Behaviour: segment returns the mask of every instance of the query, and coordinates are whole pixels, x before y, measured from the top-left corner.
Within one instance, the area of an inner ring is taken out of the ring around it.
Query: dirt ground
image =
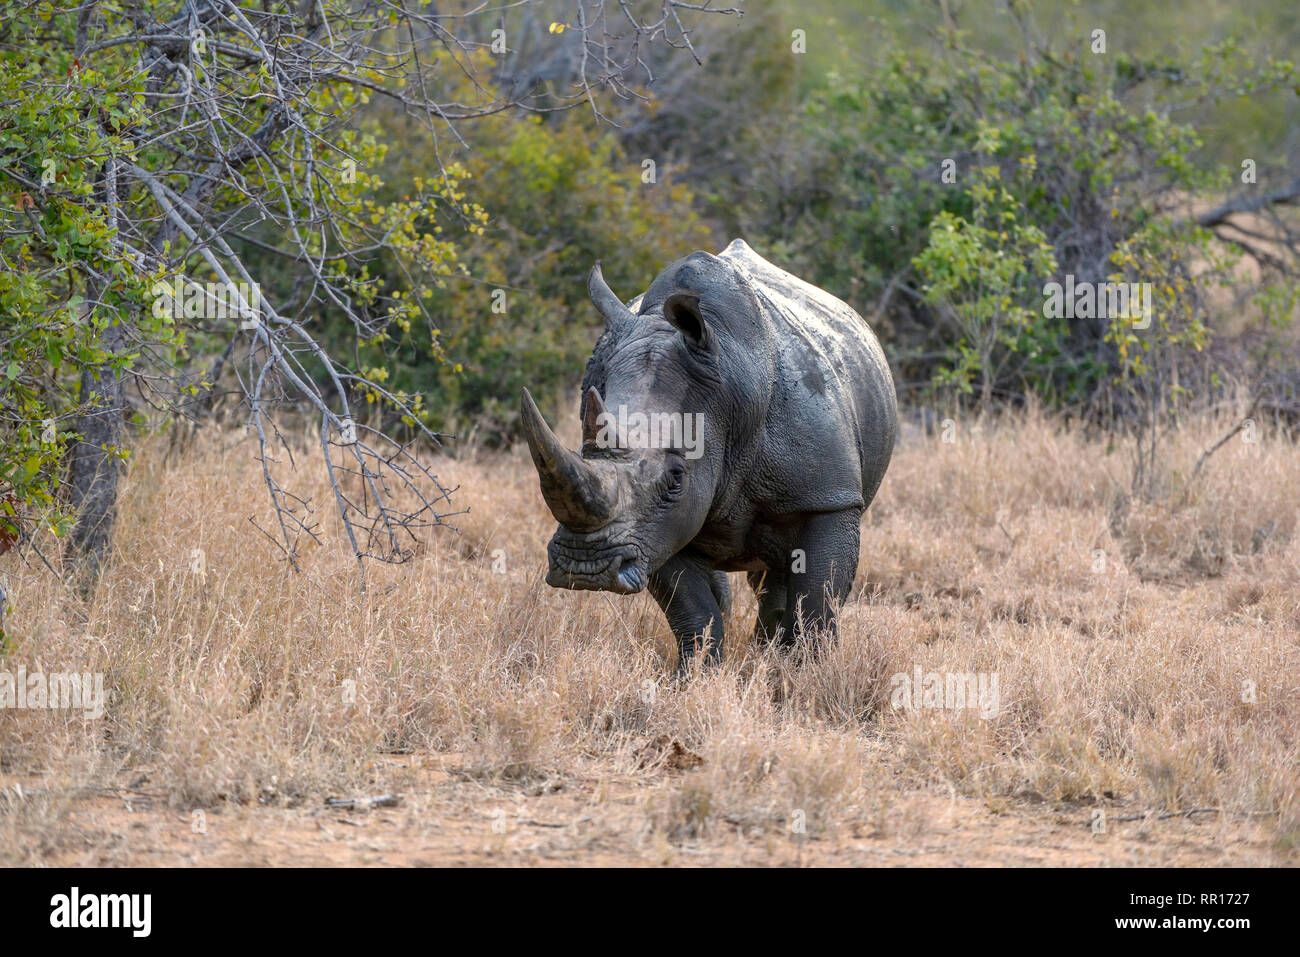
[[[1115,807],[1103,830],[1096,830],[1092,808],[1054,808],[1026,799],[995,806],[974,798],[912,790],[893,792],[871,826],[856,826],[843,833],[813,837],[725,821],[705,839],[669,842],[645,828],[645,806],[694,771],[672,772],[668,781],[653,783],[600,770],[514,789],[484,786],[457,773],[457,755],[403,755],[387,759],[367,797],[393,795],[397,804],[372,808],[227,806],[199,813],[170,810],[151,796],[146,775],[135,774],[136,786],[85,793],[75,801],[66,827],[44,856],[49,866],[256,867],[587,866],[914,866],[1019,867],[1266,866],[1286,863],[1259,823],[1240,819],[1220,821],[1217,814],[1143,815]],[[15,783],[31,797],[38,785],[8,779],[3,786],[12,795]]]

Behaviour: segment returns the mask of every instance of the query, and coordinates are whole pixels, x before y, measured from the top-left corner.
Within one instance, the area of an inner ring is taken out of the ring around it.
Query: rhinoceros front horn
[[[604,280],[600,264],[598,262],[592,269],[589,276],[588,287],[590,297],[607,324],[611,326],[627,320],[636,319],[634,315],[609,287]]]
[[[523,429],[535,466],[539,474],[542,494],[552,514],[564,527],[577,532],[593,531],[608,523],[613,515],[613,504],[597,472],[577,454],[563,446],[544,420],[526,387],[521,395],[521,410]]]

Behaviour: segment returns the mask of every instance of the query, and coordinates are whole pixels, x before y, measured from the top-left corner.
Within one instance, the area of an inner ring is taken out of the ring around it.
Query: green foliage
[[[774,141],[774,149],[791,151],[785,161],[754,169],[747,191],[764,199],[735,211],[742,233],[797,273],[843,297],[879,326],[903,383],[952,386],[962,393],[1041,396],[1050,404],[1095,404],[1114,387],[1129,356],[1105,319],[1063,322],[1042,319],[1044,267],[1094,284],[1108,280],[1113,253],[1187,205],[1188,198],[1232,188],[1240,168],[1202,164],[1202,142],[1186,107],[1227,95],[1252,104],[1295,87],[1300,75],[1290,60],[1253,56],[1229,41],[1189,55],[1092,54],[1084,30],[1060,51],[1027,42],[1017,56],[998,58],[966,45],[963,34],[943,32],[931,48],[893,48],[876,67],[852,77],[831,72],[791,118],[797,128]],[[1180,229],[1178,255],[1144,256],[1141,281],[1183,290],[1184,308],[1205,310],[1186,284],[1188,264],[1213,258],[1211,234]],[[1186,354],[1196,339],[1185,327],[1161,333]],[[1052,256],[1034,263],[1032,251],[1046,243]],[[1002,195],[981,197],[999,183],[1008,184]]]
[[[170,321],[142,308],[153,276],[141,271],[122,245],[97,196],[107,187],[100,176],[105,157],[137,158],[131,139],[149,128],[142,107],[143,77],[111,52],[93,66],[74,61],[71,53],[76,13],[56,13],[47,3],[32,18],[31,4],[0,0],[0,22],[7,24],[0,48],[0,290],[0,498],[10,503],[0,519],[0,534],[17,532],[16,500],[30,520],[66,530],[68,516],[55,510],[59,468],[67,443],[76,437],[70,426],[83,406],[77,391],[82,374],[119,373],[139,358],[136,343],[145,338],[163,348],[180,346],[184,336]],[[102,347],[104,329],[120,323],[131,326],[130,348],[109,352]]]
[[[382,165],[387,148],[381,134],[351,122],[375,89],[396,83],[380,46],[355,54],[351,72],[324,73],[292,89],[255,60],[215,40],[221,26],[210,26],[209,46],[192,39],[176,54],[182,66],[156,74],[141,69],[138,24],[177,16],[177,4],[151,0],[127,8],[113,1],[94,6],[94,39],[84,60],[76,59],[78,9],[0,0],[0,400],[0,499],[8,503],[0,531],[13,535],[18,517],[64,530],[70,519],[59,491],[66,451],[80,439],[75,424],[84,413],[99,414],[98,377],[132,375],[163,420],[206,385],[190,365],[205,367],[236,333],[233,322],[158,309],[158,291],[178,279],[201,283],[222,280],[210,258],[215,248],[232,278],[242,275],[222,249],[227,241],[246,254],[264,294],[290,304],[285,314],[311,322],[291,292],[306,274],[286,263],[320,262],[321,276],[310,285],[314,299],[346,302],[366,320],[334,343],[345,356],[363,340],[406,331],[424,314],[419,305],[457,266],[456,238],[481,225],[483,213],[463,195],[466,170],[451,163],[437,180],[379,198],[385,183],[367,172]],[[274,126],[277,97],[287,97],[299,134],[250,150],[260,131]],[[331,365],[331,373],[394,406],[402,399]],[[174,227],[176,199],[158,200],[163,189],[188,196],[184,227]],[[228,158],[212,189],[213,171],[200,169],[214,150]],[[152,75],[158,83],[181,83],[186,108],[178,109],[174,90],[145,88]],[[308,345],[302,367],[321,373],[325,355]],[[368,270],[377,247],[394,267],[378,277]],[[424,225],[444,214],[458,219],[454,232]],[[330,6],[339,30],[347,11]]]
[[[1114,270],[1109,277],[1112,281],[1145,281],[1136,277],[1161,276],[1165,281],[1151,284],[1153,300],[1149,316],[1119,315],[1110,317],[1105,339],[1114,345],[1117,358],[1117,376],[1124,383],[1151,379],[1157,363],[1168,363],[1171,352],[1184,348],[1199,352],[1209,339],[1206,317],[1197,306],[1191,289],[1195,283],[1208,287],[1211,283],[1232,286],[1232,271],[1240,256],[1214,251],[1207,230],[1173,227],[1168,221],[1154,220],[1120,243],[1110,257]],[[1195,277],[1189,255],[1205,256]],[[1176,400],[1182,392],[1176,385],[1171,397]],[[1139,333],[1134,327],[1144,325]]]
[[[586,278],[598,260],[611,286],[629,300],[667,263],[697,248],[713,249],[713,241],[673,168],[657,167],[656,182],[644,183],[642,163],[624,153],[612,131],[600,128],[588,113],[572,112],[547,121],[536,115],[502,115],[477,122],[472,149],[460,158],[485,217],[458,247],[460,269],[426,299],[427,320],[374,342],[362,352],[362,362],[402,392],[424,394],[431,424],[460,434],[475,429],[489,442],[506,435],[517,417],[519,389],[527,385],[548,412],[566,414],[554,404],[558,393],[578,382],[601,325],[586,295]],[[384,166],[384,177],[394,184],[414,179],[423,164],[419,151],[406,150]],[[430,221],[434,230],[455,228],[457,216],[442,215]],[[393,270],[391,259],[378,270]]]
[[[996,383],[1009,376],[1003,371],[1013,359],[1018,359],[1017,376],[1029,390],[1051,381],[1040,373],[1059,356],[1066,333],[1064,320],[1046,318],[1039,293],[1043,280],[1056,272],[1056,259],[1040,228],[1024,222],[1025,210],[999,178],[998,166],[977,168],[969,192],[973,205],[972,222],[942,211],[931,225],[928,244],[912,261],[923,280],[925,298],[952,319],[958,331],[948,349],[953,358],[936,372],[936,383],[969,394],[978,377],[982,407],[989,407]],[[1033,165],[1027,162],[1021,168],[1028,171]]]

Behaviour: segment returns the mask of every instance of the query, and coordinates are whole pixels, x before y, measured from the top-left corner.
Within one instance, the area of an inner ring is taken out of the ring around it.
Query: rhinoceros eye
[[[668,472],[665,479],[665,493],[669,496],[675,496],[682,490],[682,486],[684,475],[684,470],[679,467],[675,467]]]

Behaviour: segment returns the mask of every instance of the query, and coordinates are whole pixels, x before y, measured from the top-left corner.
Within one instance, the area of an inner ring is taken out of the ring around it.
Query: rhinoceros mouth
[[[640,548],[633,542],[611,542],[607,534],[585,534],[575,533],[561,527],[548,545],[549,569],[545,581],[552,587],[580,590],[597,590],[623,594],[637,594],[646,587],[648,577],[644,569]]]

